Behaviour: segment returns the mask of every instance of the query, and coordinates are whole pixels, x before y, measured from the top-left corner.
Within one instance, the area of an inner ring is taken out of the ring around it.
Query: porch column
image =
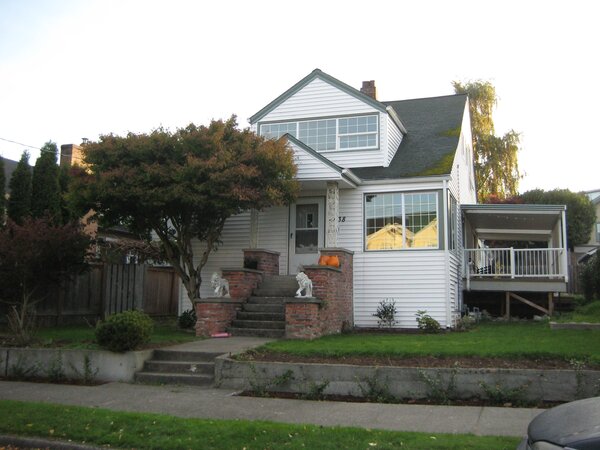
[[[249,247],[253,249],[258,248],[258,211],[255,209],[251,209],[250,214],[250,238]]]
[[[338,245],[338,225],[337,223],[339,215],[339,187],[337,182],[327,182],[326,205],[326,215],[327,219],[325,239],[325,248],[336,248]]]

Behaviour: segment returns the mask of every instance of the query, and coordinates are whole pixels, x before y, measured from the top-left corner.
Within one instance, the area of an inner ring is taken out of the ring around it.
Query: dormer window
[[[259,131],[260,135],[270,139],[276,139],[287,133],[295,137],[316,151],[328,151],[362,149],[377,149],[379,132],[378,115],[366,115],[364,116],[357,116],[298,121],[260,124]]]

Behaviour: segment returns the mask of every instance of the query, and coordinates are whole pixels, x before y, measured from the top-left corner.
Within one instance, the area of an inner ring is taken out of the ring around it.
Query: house
[[[466,95],[453,95],[397,101],[378,101],[374,81],[368,81],[358,90],[319,70],[315,70],[249,118],[252,130],[268,138],[286,137],[295,154],[301,193],[295,204],[242,214],[229,219],[222,234],[222,244],[202,271],[206,281],[214,271],[243,265],[242,249],[265,249],[277,255],[279,275],[293,275],[318,263],[320,249],[345,249],[352,258],[352,272],[348,279],[352,294],[351,319],[355,327],[376,327],[378,321],[373,315],[381,301],[395,301],[397,327],[416,328],[415,313],[424,309],[444,327],[452,327],[462,311],[462,289],[483,289],[488,280],[475,264],[482,265],[493,256],[506,261],[502,268],[498,262],[493,271],[494,289],[500,289],[500,278],[508,278],[507,289],[522,292],[523,271],[533,270],[528,288],[542,289],[546,276],[554,280],[551,291],[562,290],[567,279],[562,252],[565,241],[564,206],[529,209],[524,204],[512,209],[503,205],[477,205],[468,99]],[[483,239],[513,239],[520,236],[542,240],[548,248],[560,248],[549,258],[545,250],[523,256],[511,248],[484,253]],[[208,283],[204,283],[201,292],[203,298],[213,296]],[[182,288],[181,310],[191,307]],[[542,263],[552,266],[552,275],[537,267]],[[464,258],[465,239],[473,252]]]

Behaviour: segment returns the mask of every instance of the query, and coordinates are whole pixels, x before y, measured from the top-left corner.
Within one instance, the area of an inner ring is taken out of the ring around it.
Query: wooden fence
[[[72,280],[66,282],[54,292],[49,293],[48,297],[37,306],[37,317],[42,324],[79,323],[86,320],[93,321],[111,314],[134,309],[141,310],[152,316],[176,316],[178,312],[179,284],[178,278],[172,269],[145,265],[93,264],[87,272]]]

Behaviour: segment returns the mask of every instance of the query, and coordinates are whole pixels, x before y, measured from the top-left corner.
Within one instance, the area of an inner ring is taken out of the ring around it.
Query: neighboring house
[[[584,192],[592,202],[595,208],[596,214],[596,221],[591,232],[589,241],[585,244],[575,247],[574,252],[578,255],[585,254],[591,251],[595,251],[596,249],[600,247],[600,189]]]
[[[528,291],[565,291],[566,265],[564,207],[536,207],[532,210],[525,205],[477,205],[468,99],[465,94],[397,101],[377,101],[374,81],[367,81],[360,91],[317,69],[249,118],[251,129],[268,138],[286,137],[295,154],[302,194],[293,205],[240,214],[228,220],[222,234],[222,245],[210,258],[203,271],[203,280],[209,280],[211,273],[223,268],[242,267],[242,248],[260,248],[278,252],[280,274],[295,274],[305,265],[317,264],[319,248],[344,248],[353,251],[353,320],[356,327],[372,327],[378,324],[373,314],[383,299],[396,301],[398,327],[414,328],[416,310],[425,310],[445,327],[452,327],[461,311],[463,286],[486,291],[485,267],[491,268],[493,259],[494,290]],[[545,242],[550,248],[526,255],[516,254],[514,249],[495,249],[494,256],[480,248],[484,239],[513,240],[524,237]],[[201,298],[213,295],[208,282],[202,284]],[[463,236],[472,250],[468,257],[463,254]],[[189,300],[183,294],[180,310],[189,309]],[[500,279],[509,281],[504,287],[497,286]],[[548,289],[539,281],[553,281]],[[522,285],[526,275],[533,284]],[[195,254],[200,255],[201,243],[197,243]],[[542,262],[546,269],[537,269]]]

